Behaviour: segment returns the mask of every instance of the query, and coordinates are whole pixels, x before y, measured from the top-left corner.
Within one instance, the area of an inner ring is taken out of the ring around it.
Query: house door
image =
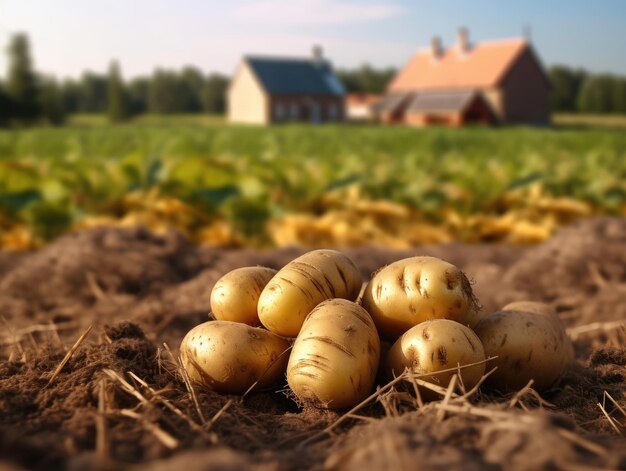
[[[319,104],[311,100],[310,105],[310,115],[311,123],[314,124],[319,124],[321,120],[321,112]]]

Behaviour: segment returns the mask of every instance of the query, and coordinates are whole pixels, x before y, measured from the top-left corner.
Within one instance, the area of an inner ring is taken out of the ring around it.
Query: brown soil
[[[556,307],[576,341],[577,365],[555,386],[541,396],[553,405],[540,406],[530,393],[522,397],[515,407],[507,407],[509,399],[488,390],[471,397],[472,409],[441,411],[441,401],[419,408],[402,389],[385,394],[326,435],[318,433],[341,417],[341,413],[298,408],[285,392],[252,394],[244,399],[197,390],[198,411],[163,343],[167,342],[174,354],[186,330],[208,318],[210,290],[217,279],[232,268],[258,264],[278,268],[303,251],[295,248],[267,251],[223,250],[194,246],[177,233],[159,237],[144,230],[97,229],[67,235],[40,251],[26,254],[0,253],[0,466],[9,469],[160,469],[211,470],[259,469],[278,470],[315,469],[343,470],[414,469],[513,469],[517,470],[593,468],[626,469],[626,441],[615,429],[626,434],[626,417],[618,408],[626,408],[626,332],[614,322],[626,319],[626,219],[603,218],[576,223],[542,245],[525,248],[496,245],[443,245],[398,252],[377,247],[346,249],[367,277],[380,266],[416,253],[439,256],[461,267],[474,282],[474,289],[486,312],[512,301],[527,299],[549,302]],[[94,328],[50,385],[50,376],[79,335],[93,322]],[[610,423],[597,403],[601,403],[616,422]],[[130,376],[130,371],[147,383],[149,389]],[[596,330],[578,328],[600,321]]]

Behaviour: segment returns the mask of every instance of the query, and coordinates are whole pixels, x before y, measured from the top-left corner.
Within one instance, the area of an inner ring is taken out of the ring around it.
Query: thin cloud
[[[398,16],[403,12],[403,8],[396,4],[388,2],[348,3],[337,0],[262,0],[241,5],[235,9],[234,14],[236,19],[268,24],[315,25],[332,25],[374,22]]]

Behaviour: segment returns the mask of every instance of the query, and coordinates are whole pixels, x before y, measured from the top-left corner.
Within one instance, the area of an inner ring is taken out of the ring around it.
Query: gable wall
[[[548,124],[550,120],[549,98],[550,86],[541,67],[530,49],[526,49],[507,74],[501,84],[502,104],[502,115],[503,121],[509,123]]]
[[[504,108],[503,93],[500,88],[488,88],[482,90],[483,95],[491,108],[497,121],[499,122],[504,121],[505,117],[504,116],[505,112]]]
[[[228,121],[234,123],[261,124],[266,124],[269,122],[268,99],[250,68],[245,62],[242,62],[239,67],[235,75],[227,92],[227,109]]]

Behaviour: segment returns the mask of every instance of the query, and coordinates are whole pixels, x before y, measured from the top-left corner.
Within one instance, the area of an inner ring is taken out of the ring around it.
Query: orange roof
[[[392,92],[430,88],[458,88],[487,87],[497,85],[514,61],[529,46],[526,41],[519,39],[479,43],[472,46],[467,53],[462,53],[458,47],[452,47],[443,52],[439,58],[434,58],[429,48],[417,52],[405,67],[397,74],[388,87],[388,91]]]

